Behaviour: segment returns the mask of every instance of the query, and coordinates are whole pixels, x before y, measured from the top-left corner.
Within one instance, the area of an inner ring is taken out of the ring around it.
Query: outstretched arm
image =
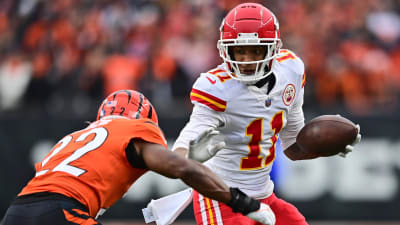
[[[181,131],[179,136],[174,144],[172,148],[174,152],[181,155],[200,162],[204,162],[216,154],[216,152],[225,146],[222,136],[218,135],[217,128],[223,126],[224,122],[224,118],[221,114],[203,106],[199,105],[195,105],[191,115],[190,120]]]
[[[208,160],[214,156],[218,151],[225,147],[225,141],[220,138],[217,138],[220,132],[211,127],[199,134],[199,136],[194,139],[189,141],[189,145],[188,149],[184,148],[185,147],[180,147],[174,150],[175,153],[188,158],[194,160],[198,162],[204,162]]]
[[[238,189],[236,188],[230,188],[209,169],[198,162],[191,160],[169,151],[160,145],[151,143],[141,140],[135,140],[134,144],[138,155],[142,157],[148,169],[170,178],[180,178],[183,182],[192,187],[204,196],[211,198],[224,203],[231,207],[234,212],[239,212],[248,217],[264,224],[275,225],[275,216],[269,206],[249,197]]]
[[[229,187],[206,167],[195,161],[187,159],[165,149],[161,145],[145,142],[138,139],[135,143],[135,147],[149,169],[160,174],[170,178],[179,178],[189,186],[193,187],[195,189],[200,193],[211,198],[215,199],[224,203],[228,203],[231,197]]]

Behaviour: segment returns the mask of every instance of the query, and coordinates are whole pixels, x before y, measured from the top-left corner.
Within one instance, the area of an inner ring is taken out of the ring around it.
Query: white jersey
[[[221,64],[216,68],[206,73],[202,73],[195,83],[191,93],[191,101],[195,106],[190,121],[181,132],[173,148],[182,147],[188,148],[188,141],[210,126],[216,127],[220,132],[226,143],[226,147],[222,149],[212,158],[204,163],[231,187],[237,187],[250,196],[257,198],[267,198],[273,191],[273,183],[269,176],[276,154],[275,150],[279,132],[285,147],[295,142],[296,134],[304,124],[304,118],[302,110],[303,96],[303,87],[305,82],[304,67],[303,62],[293,53],[287,50],[282,50],[280,55],[273,62],[272,70],[276,80],[275,85],[267,95],[268,85],[258,88],[254,85],[248,86],[239,81],[231,78],[225,64]]]

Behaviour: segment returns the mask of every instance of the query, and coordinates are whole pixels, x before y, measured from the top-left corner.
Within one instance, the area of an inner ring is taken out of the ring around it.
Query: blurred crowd
[[[61,0],[54,1],[35,0],[0,0],[0,112],[5,113],[22,111],[31,115],[84,116],[94,113],[103,97],[114,90],[123,88],[136,89],[148,96],[160,113],[170,116],[182,116],[191,111],[189,93],[193,82],[199,75],[221,63],[215,46],[219,36],[218,30],[223,17],[232,7],[244,1],[236,0]],[[279,19],[283,48],[291,49],[302,58],[306,66],[307,79],[305,109],[323,109],[333,111],[341,110],[362,116],[398,113],[400,107],[397,103],[400,96],[400,0],[262,0],[253,2],[260,2],[272,10]]]

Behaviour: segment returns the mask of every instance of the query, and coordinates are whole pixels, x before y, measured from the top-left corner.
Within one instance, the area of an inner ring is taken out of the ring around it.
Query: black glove
[[[260,209],[260,202],[248,196],[240,190],[237,188],[232,188],[231,186],[230,190],[232,198],[231,197],[231,201],[226,204],[232,208],[233,212],[239,212],[243,214],[244,215],[246,215],[251,212],[256,211]]]

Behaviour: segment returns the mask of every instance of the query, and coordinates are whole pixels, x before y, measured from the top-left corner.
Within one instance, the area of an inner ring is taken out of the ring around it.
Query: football
[[[302,128],[297,136],[296,141],[301,150],[311,155],[320,156],[330,156],[335,155],[345,150],[346,145],[352,144],[357,138],[358,130],[357,126],[351,121],[339,115],[322,115],[324,116],[319,116],[311,120]]]

